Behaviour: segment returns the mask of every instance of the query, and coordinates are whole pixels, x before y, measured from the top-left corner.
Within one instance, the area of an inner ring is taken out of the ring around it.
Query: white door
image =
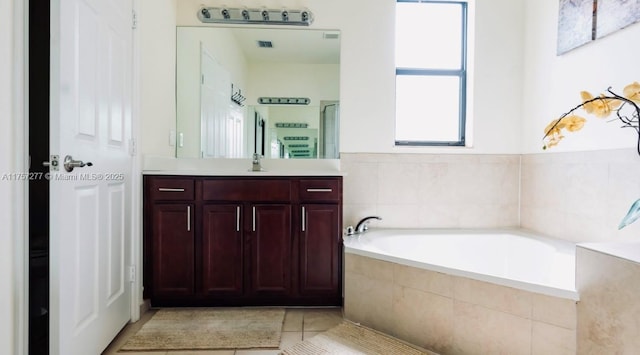
[[[231,88],[230,73],[224,69],[201,43],[201,89],[200,93],[201,123],[202,130],[201,134],[202,158],[230,158],[228,146],[228,122]]]
[[[99,354],[130,319],[130,299],[131,285],[128,278],[131,236],[131,173],[132,161],[128,147],[131,135],[132,75],[132,0],[51,0],[51,103],[50,152],[60,156],[60,171],[50,171],[50,252],[51,257],[50,312],[51,355],[86,355]],[[94,165],[76,168],[71,172],[64,171],[63,162],[66,155]]]

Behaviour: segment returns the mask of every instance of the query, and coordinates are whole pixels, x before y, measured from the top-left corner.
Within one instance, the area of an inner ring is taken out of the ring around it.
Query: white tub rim
[[[403,265],[486,282],[549,296],[579,301],[579,295],[575,286],[575,262],[574,266],[574,279],[572,287],[563,288],[547,285],[531,283],[459,269],[407,259],[396,256],[369,251],[358,248],[358,242],[360,238],[367,238],[367,234],[374,237],[381,234],[401,233],[406,234],[415,233],[438,234],[509,234],[541,241],[563,250],[571,252],[575,255],[576,243],[549,237],[539,233],[520,228],[465,229],[446,228],[413,228],[409,229],[399,228],[374,228],[362,234],[350,236],[344,236],[344,253],[362,256]]]

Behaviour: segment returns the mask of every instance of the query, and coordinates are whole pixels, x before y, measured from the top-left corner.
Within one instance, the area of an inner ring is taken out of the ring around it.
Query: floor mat
[[[125,351],[176,350],[191,350],[264,348],[277,349],[280,343],[283,322],[285,313],[285,309],[255,309],[233,308],[214,309],[206,308],[170,308],[160,310],[134,335],[128,340],[120,350]]]

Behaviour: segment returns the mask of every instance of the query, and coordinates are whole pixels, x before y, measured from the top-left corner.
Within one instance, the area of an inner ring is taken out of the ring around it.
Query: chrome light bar
[[[197,15],[200,21],[204,23],[250,24],[267,24],[282,25],[309,26],[313,21],[313,14],[308,10],[298,10],[282,9],[278,10],[270,9],[227,8],[221,7],[202,7],[199,11]]]

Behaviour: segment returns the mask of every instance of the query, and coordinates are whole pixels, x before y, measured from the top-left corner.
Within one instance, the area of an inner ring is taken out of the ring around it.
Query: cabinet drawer
[[[291,184],[290,180],[281,179],[236,179],[232,180],[228,179],[217,179],[215,180],[204,180],[202,185],[203,195],[203,200],[213,201],[250,201],[254,202],[283,201],[288,202],[291,198]]]
[[[166,178],[149,178],[148,182],[149,186],[149,198],[152,200],[194,200],[194,179]]]
[[[341,188],[341,180],[339,177],[334,179],[301,179],[299,185],[299,197],[301,201],[320,201],[337,202],[341,200],[342,189]]]

